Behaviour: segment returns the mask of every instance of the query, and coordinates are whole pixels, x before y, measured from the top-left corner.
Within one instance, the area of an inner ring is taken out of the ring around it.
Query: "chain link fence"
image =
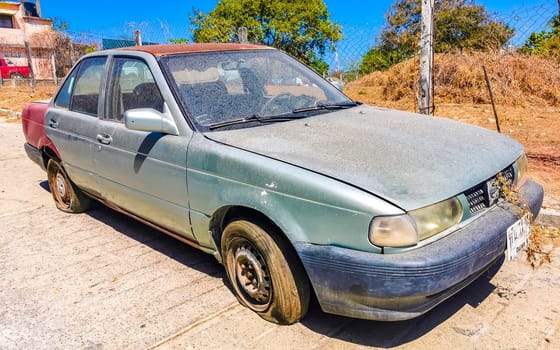
[[[507,13],[500,13],[496,14],[497,19],[507,24],[511,27],[515,29],[515,35],[510,41],[511,46],[522,46],[532,33],[546,30],[548,24],[553,18],[555,16],[559,15],[558,2],[553,0],[548,0],[522,6],[520,6]]]
[[[51,74],[43,79],[57,80],[65,75],[76,60],[85,53],[97,50],[133,45],[135,41],[135,32],[140,32],[142,44],[156,44],[189,42],[193,39],[187,19],[181,26],[171,25],[162,19],[140,22],[125,22],[122,27],[96,32],[79,32],[67,31],[61,37],[53,38],[46,48],[39,50],[31,50],[33,65],[44,64],[48,61],[55,66]],[[376,44],[376,40],[381,28],[365,24],[361,25],[340,23],[343,29],[343,39],[337,43],[334,51],[326,54],[323,58],[328,64],[330,73],[338,75],[342,72],[356,72],[364,54]],[[511,26],[515,31],[515,35],[509,43],[513,46],[522,46],[531,33],[546,30],[549,22],[553,17],[558,14],[557,1],[549,0],[543,0],[537,3],[529,4],[518,7],[506,13],[494,13],[495,17]],[[15,49],[12,43],[4,42],[0,39],[0,55],[14,58],[18,64],[27,65],[27,57],[21,48]],[[357,74],[348,74],[342,79],[349,80],[359,78]]]

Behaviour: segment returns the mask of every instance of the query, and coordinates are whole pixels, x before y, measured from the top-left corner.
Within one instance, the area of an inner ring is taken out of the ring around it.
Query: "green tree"
[[[207,14],[194,8],[191,17],[191,22],[194,42],[233,42],[237,40],[237,30],[241,27],[248,28],[248,41],[275,47],[289,53],[305,63],[323,72],[329,68],[322,59],[327,50],[332,51],[335,45],[342,37],[341,27],[331,20],[326,6],[322,0],[282,0],[278,1],[262,0],[220,0],[214,9]]]
[[[444,52],[455,49],[463,50],[464,49],[470,50],[485,51],[497,50],[503,47],[514,35],[514,29],[510,27],[506,24],[494,18],[489,14],[484,6],[475,4],[473,0],[441,0],[436,2],[435,17],[435,52]]]
[[[504,23],[499,21],[491,16],[484,6],[476,5],[473,0],[435,0],[434,17],[434,26],[435,30],[434,47],[434,52],[446,52],[452,50],[495,50],[500,48],[514,36],[514,30]],[[418,45],[421,27],[421,0],[395,0],[386,15],[387,22],[378,39],[378,44],[365,55],[360,66],[360,72],[364,74],[372,71],[385,69],[394,64],[412,57],[419,50]]]
[[[374,71],[387,69],[393,65],[400,62],[410,56],[396,50],[385,50],[379,47],[373,47],[363,57],[359,67],[359,74],[366,74]]]
[[[548,25],[552,29],[539,32],[532,33],[521,49],[524,53],[547,57],[560,57],[560,16],[557,16],[552,19]]]
[[[168,40],[170,41],[168,42],[175,44],[183,44],[188,43],[188,39],[186,38],[173,38]]]

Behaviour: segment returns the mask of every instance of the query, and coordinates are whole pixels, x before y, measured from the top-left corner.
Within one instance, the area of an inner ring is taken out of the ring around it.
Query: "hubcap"
[[[56,189],[57,189],[59,194],[61,197],[65,197],[66,191],[65,181],[60,173],[58,173],[56,179]]]
[[[250,298],[249,302],[255,306],[267,307],[270,302],[272,292],[270,275],[266,263],[260,253],[248,242],[241,245],[236,249],[234,257],[235,261],[235,272],[237,283],[243,293]]]

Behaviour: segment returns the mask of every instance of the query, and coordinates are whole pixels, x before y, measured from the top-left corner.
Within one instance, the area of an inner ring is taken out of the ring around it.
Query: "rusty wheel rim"
[[[63,173],[59,170],[56,174],[54,181],[53,191],[56,199],[59,204],[65,208],[68,208],[70,205],[70,198],[69,185]]]

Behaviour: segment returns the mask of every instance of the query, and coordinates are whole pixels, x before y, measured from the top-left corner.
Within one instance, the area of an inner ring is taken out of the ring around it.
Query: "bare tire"
[[[304,317],[308,310],[310,293],[309,282],[304,270],[292,247],[281,238],[268,233],[261,227],[251,222],[243,220],[238,220],[227,225],[222,236],[222,251],[226,272],[240,303],[259,314],[263,319],[279,324],[291,324],[297,322]]]
[[[81,192],[79,188],[72,183],[66,174],[60,163],[54,159],[50,159],[47,166],[47,173],[49,186],[57,208],[62,211],[72,213],[77,213],[82,212],[88,209],[92,200]]]

